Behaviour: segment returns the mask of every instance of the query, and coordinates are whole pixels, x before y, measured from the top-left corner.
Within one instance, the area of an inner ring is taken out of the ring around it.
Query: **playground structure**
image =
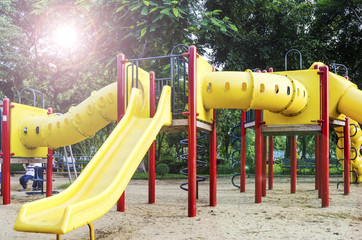
[[[147,59],[126,60],[121,54],[117,59],[118,81],[96,92],[76,107],[70,109],[68,113],[61,116],[52,115],[29,107],[24,109],[30,110],[22,115],[17,110],[23,107],[19,104],[14,104],[10,114],[10,100],[4,99],[2,120],[3,184],[4,205],[10,203],[9,173],[10,165],[10,156],[19,157],[44,157],[49,148],[57,148],[81,141],[93,134],[110,122],[118,120],[120,122],[76,181],[59,195],[25,204],[21,208],[13,229],[20,231],[50,233],[61,235],[87,224],[93,233],[91,222],[105,214],[121,196],[138,165],[150,147],[150,203],[154,202],[154,146],[153,142],[159,131],[169,131],[177,125],[176,120],[172,120],[172,114],[175,110],[175,83],[171,80],[171,87],[164,85],[155,113],[155,73],[149,74],[138,67],[138,61]],[[266,139],[262,134],[270,136],[280,134],[292,135],[291,182],[291,193],[295,192],[296,178],[296,134],[322,134],[315,146],[321,145],[316,174],[317,184],[323,207],[329,207],[329,136],[330,118],[338,120],[339,126],[345,126],[344,141],[344,153],[349,154],[348,122],[344,116],[349,116],[358,122],[362,120],[356,109],[362,104],[361,93],[356,86],[344,78],[328,71],[328,67],[320,63],[313,64],[308,70],[261,73],[248,71],[244,72],[218,72],[201,57],[197,55],[196,48],[192,46],[187,53],[163,57],[172,59],[175,57],[188,59],[188,109],[182,114],[188,116],[187,128],[188,132],[188,217],[196,216],[196,150],[197,129],[201,128],[210,130],[210,206],[216,206],[216,108],[235,108],[242,109],[242,126],[245,122],[245,111],[255,108],[255,202],[260,203],[264,195],[266,164],[264,152]],[[361,176],[360,155],[358,151],[356,160],[351,161],[358,174],[357,182]],[[124,211],[124,198],[120,198],[117,205],[117,210]],[[245,164],[241,169],[241,184],[245,179]],[[344,176],[348,178],[349,172],[346,166]],[[205,128],[198,120],[209,123]],[[349,166],[349,157],[343,162]],[[242,131],[242,144],[245,139]],[[264,110],[263,119],[260,110]],[[12,142],[5,141],[11,137]]]

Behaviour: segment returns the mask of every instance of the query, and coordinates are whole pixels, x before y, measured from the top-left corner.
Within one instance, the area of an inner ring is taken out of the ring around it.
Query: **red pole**
[[[296,193],[296,185],[297,167],[297,156],[296,151],[297,147],[296,136],[291,136],[291,155],[290,153],[291,161],[291,165],[290,163],[291,169],[291,192],[292,194]]]
[[[268,148],[268,164],[269,162],[268,169],[268,189],[271,190],[273,189],[273,136],[269,136],[268,141],[269,139]]]
[[[315,135],[315,190],[318,190],[319,186],[319,150],[320,146],[319,139],[320,141],[319,135]]]
[[[148,153],[148,161],[149,185],[149,193],[148,197],[149,199],[149,203],[151,204],[155,203],[155,142],[154,140],[150,147]],[[150,72],[150,117],[153,118],[155,114],[155,74],[154,72]]]
[[[216,206],[217,204],[217,130],[216,125],[217,121],[216,110],[215,108],[213,111],[213,121],[211,124],[212,130],[210,134],[209,140],[210,148],[209,146],[210,152],[209,156],[210,158],[210,166],[209,170],[210,180],[210,197],[209,202],[210,200],[210,206]],[[212,71],[215,72],[217,68],[213,67]]]
[[[246,112],[242,110],[241,113],[241,129],[240,152],[240,192],[245,192],[245,188],[246,182],[245,184],[246,172],[246,130],[245,126],[246,116]]]
[[[261,110],[255,110],[255,203],[261,203],[262,199],[262,145],[261,120]]]
[[[344,137],[344,194],[347,195],[350,193],[350,131],[349,118],[347,117],[345,118]]]
[[[322,66],[319,68],[319,72],[322,85],[322,95],[321,93],[322,99],[322,137],[321,160],[320,164],[321,172],[322,207],[329,207],[329,85],[328,66]]]
[[[4,187],[3,174],[0,178],[0,196],[3,196],[3,185]],[[2,163],[0,167],[1,172],[4,172],[3,165]],[[0,153],[1,158],[2,157],[2,153]]]
[[[267,177],[267,170],[266,172],[267,166],[267,162],[266,158],[267,150],[267,138],[266,136],[262,136],[262,197],[265,197],[266,195],[267,183],[266,185]]]
[[[48,147],[47,162],[46,179],[46,197],[48,197],[52,196],[52,188],[53,170],[52,168],[53,164],[53,150],[49,148]],[[53,114],[53,110],[52,108],[48,108],[48,112],[47,113],[48,115]]]
[[[196,62],[197,55],[197,51],[195,46],[191,46],[188,53],[189,57],[188,65],[189,71],[189,88],[188,105],[189,109],[188,126],[188,144],[189,142],[188,151],[188,217],[196,217],[196,170],[197,138],[196,120],[197,114],[197,106],[196,102],[197,90],[197,60]]]
[[[124,54],[119,54],[117,57],[117,122],[119,123],[123,117],[125,113],[125,86],[126,82],[125,77],[125,64],[126,60]],[[124,212],[125,210],[125,191],[124,191],[121,196],[117,203],[117,211]]]
[[[2,183],[3,205],[7,205],[10,204],[10,155],[11,157],[10,148],[10,101],[7,97],[3,101],[2,125],[2,139],[1,144],[3,160],[2,169]]]
[[[213,117],[212,130],[210,134],[210,171],[210,199],[210,206],[216,206],[217,202],[217,141],[216,120],[216,109],[214,109],[213,112]]]
[[[319,150],[318,163],[319,161],[318,167],[319,165],[318,170],[318,198],[322,198],[322,176],[321,159],[321,153],[322,145],[321,136],[319,136]]]

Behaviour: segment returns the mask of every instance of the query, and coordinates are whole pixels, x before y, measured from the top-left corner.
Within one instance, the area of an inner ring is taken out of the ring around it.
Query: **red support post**
[[[291,160],[290,162],[291,180],[291,192],[292,194],[296,193],[297,168],[297,153],[296,155],[297,145],[296,136],[291,136],[291,148],[290,146],[291,152],[290,156]]]
[[[0,178],[0,196],[3,196],[3,188],[4,184],[3,179],[3,174]],[[1,164],[0,168],[1,172],[4,172],[3,168],[3,164]],[[1,152],[1,156],[2,158],[2,154]]]
[[[52,189],[53,171],[53,150],[49,148],[48,149],[47,159],[46,176],[46,197],[48,197],[52,196]],[[48,108],[48,110],[47,114],[49,115],[53,114],[53,110],[52,108]]]
[[[267,138],[266,136],[262,136],[262,197],[264,197],[266,196],[267,182],[266,184],[267,178],[267,143]]]
[[[212,131],[211,131],[209,140],[210,144],[210,173],[209,172],[210,178],[210,206],[216,206],[217,202],[217,139],[216,122],[217,118],[216,117],[216,109],[214,109],[213,112],[213,116]]]
[[[2,168],[2,185],[3,205],[7,205],[10,204],[10,159],[11,155],[10,150],[10,109],[10,101],[7,97],[3,101],[2,124],[2,138],[1,145],[3,161]]]
[[[329,207],[329,75],[329,71],[328,66],[321,66],[318,73],[320,76],[322,88],[322,120],[321,118],[322,126],[322,134],[321,143],[322,143],[320,164],[321,174],[321,187],[322,207]]]
[[[188,63],[189,79],[189,84],[188,107],[189,111],[188,122],[188,182],[188,217],[196,217],[196,173],[197,135],[196,123],[197,111],[197,75],[197,60],[196,62],[197,55],[197,51],[195,46],[191,46],[189,49],[189,59]]]
[[[268,141],[269,139],[268,146],[268,189],[271,190],[273,189],[273,136],[269,136]]]
[[[322,198],[322,177],[321,160],[321,153],[322,145],[321,136],[319,136],[319,153],[318,160],[319,164],[317,165],[319,165],[318,170],[318,198]]]
[[[344,194],[347,195],[350,193],[350,131],[349,118],[347,117],[345,118],[344,137]]]
[[[262,199],[262,145],[261,118],[261,110],[255,110],[255,203],[261,203]]]
[[[246,178],[246,130],[245,126],[246,118],[246,112],[242,110],[241,113],[241,128],[240,151],[240,192],[245,192]]]
[[[124,54],[119,54],[117,57],[117,122],[119,123],[123,117],[125,113],[125,100],[126,102],[125,95],[125,86],[126,82],[125,77],[125,64],[126,60]],[[125,191],[124,191],[121,196],[117,203],[117,211],[124,212],[125,210]]]
[[[212,130],[210,133],[209,138],[209,147],[210,155],[209,153],[210,169],[209,167],[210,183],[209,188],[210,196],[209,203],[210,201],[210,206],[216,206],[217,204],[217,137],[216,124],[217,118],[216,113],[216,109],[214,109],[213,112],[213,119],[211,124]],[[213,73],[214,71],[215,73],[216,69],[214,66],[212,69]]]
[[[319,155],[320,143],[320,139],[319,135],[315,135],[315,190],[318,190],[319,186]]]
[[[154,140],[150,147],[148,153],[148,168],[149,180],[148,184],[149,190],[148,197],[150,205],[151,204],[155,203],[155,142]],[[150,72],[150,118],[153,118],[155,114],[155,107],[156,109],[155,102],[155,74],[154,72]]]

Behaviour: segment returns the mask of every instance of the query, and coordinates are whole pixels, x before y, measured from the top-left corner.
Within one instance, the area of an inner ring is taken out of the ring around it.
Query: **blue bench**
[[[315,167],[315,159],[311,159],[307,158],[309,159],[297,159],[297,169],[314,169]],[[290,159],[282,159],[281,162],[281,167],[286,169],[290,168]],[[329,160],[329,168],[337,168],[338,162],[338,160],[333,158]]]
[[[34,169],[34,178],[30,180],[37,183],[38,189],[28,192],[25,193],[29,195],[40,194],[44,194],[44,182],[46,182],[46,179],[44,179],[44,173],[46,170],[46,166],[43,165],[42,167],[35,166]],[[53,194],[57,194],[60,192],[56,191],[52,191]],[[54,180],[55,179],[51,180],[54,181]],[[38,192],[39,191],[41,192]]]

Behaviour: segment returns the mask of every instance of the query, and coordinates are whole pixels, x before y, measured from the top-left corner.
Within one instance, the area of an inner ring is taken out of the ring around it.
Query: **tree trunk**
[[[291,142],[291,138],[292,137],[288,136],[286,138],[286,146],[285,151],[284,158],[290,158],[291,154],[290,155],[291,151],[291,147],[290,146]]]
[[[157,147],[155,159],[157,161],[160,159],[162,146],[163,138],[164,140],[165,135],[166,134],[162,133],[158,135],[156,139],[156,149]]]
[[[302,149],[302,153],[301,158],[304,159],[306,158],[306,153],[307,153],[306,149],[307,145],[306,136],[302,136],[298,138],[300,138],[300,140]]]

